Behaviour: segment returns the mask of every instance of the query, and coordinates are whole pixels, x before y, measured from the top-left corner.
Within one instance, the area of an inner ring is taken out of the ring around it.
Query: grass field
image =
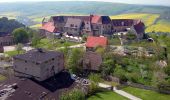
[[[30,28],[35,28],[33,29],[39,28],[43,25],[41,24],[37,24],[30,26]]]
[[[156,19],[159,18],[160,15],[159,14],[155,14],[141,13],[133,13],[129,14],[122,14],[118,15],[110,16],[111,19],[141,19],[145,24],[146,28],[146,32],[170,32],[170,21],[169,21],[162,19],[157,21]],[[14,19],[20,14],[17,12],[6,12],[8,13],[4,13],[0,14],[0,17],[5,16],[9,18],[10,19]],[[33,15],[35,16],[27,16],[31,19],[36,22],[41,23],[42,19],[43,21],[44,16],[39,16]],[[75,15],[73,16],[77,15],[82,16],[79,14],[52,14],[54,15],[45,16],[46,18],[50,18],[50,16],[63,15]],[[38,28],[42,25],[39,24],[37,24],[29,27],[33,28]]]
[[[154,22],[159,16],[158,14],[147,14],[141,13],[143,14],[134,13],[132,14],[123,14],[114,16],[110,16],[112,20],[113,19],[142,19],[140,20],[144,21],[145,25],[148,26],[152,25]]]
[[[24,51],[19,51],[19,52],[16,50],[12,51],[9,51],[4,53],[12,57],[12,56],[16,56],[15,55],[24,53]]]
[[[65,41],[64,43],[61,43],[61,41],[57,39],[53,40],[51,40],[44,38],[46,39],[41,39],[39,43],[39,45],[38,43],[36,47],[47,49],[55,49],[60,47],[64,47],[65,43],[66,44],[69,46],[79,44],[74,42],[69,42]]]
[[[170,32],[170,21],[166,20],[159,20],[156,24],[149,26],[146,30],[146,32],[153,32],[151,31],[160,32]]]
[[[128,99],[119,95],[114,92],[110,91],[103,91],[105,92],[101,92],[97,93],[94,95],[88,98],[87,100],[128,100]]]
[[[156,14],[149,14],[141,13],[143,14],[136,13],[132,13],[134,14],[124,14],[112,16],[110,16],[112,20],[113,19],[140,19],[145,23],[146,29],[145,31],[148,32],[154,32],[152,31],[157,32],[170,32],[170,21],[165,20],[163,19],[156,21],[157,17],[158,19],[160,15]]]
[[[161,94],[154,91],[146,90],[137,88],[129,87],[125,87],[123,90],[131,94],[140,98],[144,100],[170,100],[167,98],[170,98],[170,95]]]

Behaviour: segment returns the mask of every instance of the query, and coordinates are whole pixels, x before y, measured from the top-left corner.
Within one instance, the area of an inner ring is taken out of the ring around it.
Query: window
[[[25,72],[27,69],[28,68],[25,68]]]
[[[70,24],[70,27],[74,27],[74,24]]]
[[[36,61],[36,65],[39,65],[38,61],[37,63]]]
[[[16,64],[14,67],[17,68]]]
[[[54,60],[54,58],[51,59]]]
[[[26,63],[27,63],[26,59],[25,62]]]

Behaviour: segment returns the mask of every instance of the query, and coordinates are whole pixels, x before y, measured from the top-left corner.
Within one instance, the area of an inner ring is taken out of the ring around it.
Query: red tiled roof
[[[42,29],[47,30],[45,31],[54,32],[55,31],[55,27],[53,23],[52,22],[48,22],[44,24],[43,24],[41,28]]]
[[[86,47],[92,47],[101,46],[105,47],[107,44],[107,38],[105,37],[96,37],[90,36],[87,38]]]
[[[102,16],[93,15],[92,18],[91,23],[96,23],[94,24],[98,23],[101,17]]]

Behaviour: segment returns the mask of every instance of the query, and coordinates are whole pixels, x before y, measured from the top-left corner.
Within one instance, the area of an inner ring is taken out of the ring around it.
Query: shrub
[[[116,65],[116,67],[114,71],[113,75],[117,77],[122,81],[127,81],[127,78],[125,76],[126,71],[123,69],[121,65]]]
[[[91,83],[89,87],[88,94],[88,96],[90,96],[94,94],[99,91],[99,88],[96,83],[92,82]]]
[[[62,95],[60,99],[61,100],[85,100],[85,96],[83,92],[79,90],[75,89],[70,92]]]
[[[91,73],[88,77],[90,80],[96,83],[100,82],[102,79],[101,80],[101,75],[97,74],[95,74]]]

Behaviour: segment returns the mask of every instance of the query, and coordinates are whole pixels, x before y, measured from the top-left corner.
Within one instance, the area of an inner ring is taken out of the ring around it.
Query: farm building
[[[130,19],[113,19],[111,20],[109,16],[91,15],[87,16],[50,16],[52,17],[48,20],[45,20],[45,18],[42,22],[42,26],[41,30],[44,30],[44,32],[51,33],[51,32],[53,33],[57,32],[58,33],[67,33],[68,35],[75,36],[80,36],[84,35],[91,36],[101,36],[99,35],[109,36],[114,34],[118,32],[127,32],[127,29],[129,29],[135,33],[138,39],[144,38],[143,37],[145,27],[144,23],[140,20]],[[50,22],[50,26],[49,24]]]
[[[20,77],[33,78],[39,81],[43,81],[60,72],[64,69],[64,57],[63,53],[58,52],[54,51],[46,51],[41,49],[37,49],[28,52],[24,54],[16,55],[18,56],[13,57],[14,64],[13,68],[15,73],[15,77],[16,76]]]
[[[0,32],[0,46],[7,46],[15,44],[15,42],[14,37],[6,33]]]
[[[0,53],[3,53],[4,51],[4,50],[3,46],[0,46]]]
[[[102,59],[101,55],[95,52],[89,51],[87,51],[84,55],[82,62],[83,60],[83,69],[87,70],[98,71],[99,71],[100,67],[100,66],[102,63]]]
[[[93,50],[97,47],[99,46],[102,47],[106,48],[107,44],[108,46],[108,41],[106,37],[99,37],[89,36],[87,39],[86,46],[86,50]]]

